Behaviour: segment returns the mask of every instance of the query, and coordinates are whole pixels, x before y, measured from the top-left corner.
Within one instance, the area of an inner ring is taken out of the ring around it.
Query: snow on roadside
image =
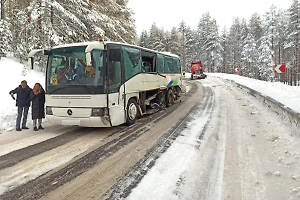
[[[265,95],[268,96],[277,101],[280,102],[286,106],[299,113],[300,113],[300,105],[299,101],[300,95],[300,86],[292,86],[286,85],[280,82],[270,82],[262,81],[245,77],[234,74],[214,73],[207,73],[208,76],[213,77],[217,77],[229,80],[231,80],[242,85],[244,85]]]

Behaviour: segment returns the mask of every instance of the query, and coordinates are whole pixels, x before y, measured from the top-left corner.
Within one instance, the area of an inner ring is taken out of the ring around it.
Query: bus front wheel
[[[173,105],[174,101],[174,93],[172,89],[168,89],[168,91],[166,93],[166,106],[169,107]]]
[[[137,103],[135,99],[131,98],[128,102],[127,106],[127,110],[126,123],[127,125],[131,125],[135,123],[137,119],[138,113],[138,108]]]

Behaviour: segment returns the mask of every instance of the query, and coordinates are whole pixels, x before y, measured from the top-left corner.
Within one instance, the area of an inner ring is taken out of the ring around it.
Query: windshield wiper
[[[47,94],[52,94],[57,91],[63,89],[75,87],[79,86],[82,87],[87,90],[91,92],[93,93],[91,94],[96,94],[96,92],[92,89],[89,87],[85,85],[69,85],[65,86],[62,86],[58,88],[56,88]]]
[[[86,89],[91,92],[93,93],[91,94],[96,94],[96,92],[92,89],[89,87],[85,85],[73,85],[76,86],[80,86]]]
[[[47,94],[51,94],[59,90],[64,89],[69,87],[66,86],[62,86],[64,87],[60,87],[56,88]]]

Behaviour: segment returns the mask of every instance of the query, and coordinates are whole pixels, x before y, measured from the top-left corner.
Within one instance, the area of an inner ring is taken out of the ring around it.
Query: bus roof
[[[119,42],[108,41],[104,41],[104,44],[113,44],[124,45],[133,47],[141,49],[147,51],[155,53],[157,53],[170,56],[177,57],[179,58],[179,56],[175,54],[168,52],[161,52],[154,50],[139,46],[131,44]],[[64,44],[52,47],[52,49],[56,49],[63,48],[79,46],[87,46],[93,44],[99,44],[99,41],[90,41],[88,42],[82,42],[74,43]]]
[[[86,42],[72,43],[65,44],[59,45],[52,47],[52,49],[64,48],[68,47],[81,46],[86,46],[92,44],[96,44],[99,42],[95,41],[91,41],[93,42]]]

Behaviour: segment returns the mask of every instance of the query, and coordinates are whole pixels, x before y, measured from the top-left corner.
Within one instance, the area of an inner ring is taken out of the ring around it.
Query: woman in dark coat
[[[44,103],[45,105],[45,92],[40,83],[36,83],[31,93],[30,97],[32,101],[32,107],[31,105],[32,111],[32,115],[34,131],[36,131],[40,129],[44,129],[42,126],[42,118],[45,118]],[[38,125],[37,123],[38,120]]]

